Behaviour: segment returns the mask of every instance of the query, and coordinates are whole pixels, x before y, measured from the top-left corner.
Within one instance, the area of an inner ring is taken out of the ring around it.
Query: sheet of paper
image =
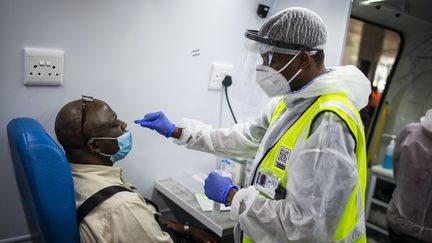
[[[208,198],[205,194],[201,193],[194,193],[195,197],[202,210],[205,212],[212,211],[213,209],[213,201],[209,199]],[[229,211],[231,207],[220,204],[221,206],[220,210],[223,211]]]
[[[197,172],[197,173],[190,175],[184,175],[176,177],[172,177],[172,179],[181,185],[191,193],[204,193],[204,181],[208,174],[208,173],[201,172]]]

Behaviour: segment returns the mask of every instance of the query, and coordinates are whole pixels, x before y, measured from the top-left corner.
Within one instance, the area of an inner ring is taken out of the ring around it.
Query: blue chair
[[[49,243],[79,243],[79,235],[76,220],[76,210],[74,186],[70,169],[64,153],[36,120],[29,118],[16,118],[9,122],[7,129],[10,147],[15,170],[16,177],[25,211],[26,216],[41,234],[42,241]]]

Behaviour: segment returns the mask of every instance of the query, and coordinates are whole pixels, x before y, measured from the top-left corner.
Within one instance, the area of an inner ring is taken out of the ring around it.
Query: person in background
[[[376,86],[372,86],[372,90],[370,96],[370,100],[368,105],[372,107],[374,111],[377,108],[380,100],[381,94],[379,92],[377,87]]]
[[[266,94],[273,98],[259,117],[248,122],[236,124],[231,127],[215,129],[211,126],[197,120],[183,119],[175,126],[162,112],[150,113],[135,122],[144,127],[150,128],[167,137],[173,137],[176,143],[185,145],[189,148],[212,153],[224,157],[254,158],[247,188],[239,189],[229,179],[213,172],[206,178],[204,187],[206,195],[212,200],[231,205],[231,215],[238,223],[234,232],[237,241],[250,242],[326,242],[366,242],[364,214],[364,204],[366,181],[366,151],[364,129],[358,111],[367,105],[370,92],[370,82],[355,66],[345,66],[326,69],[324,63],[324,48],[327,38],[325,22],[315,13],[305,8],[293,7],[284,10],[268,18],[258,31],[249,30],[245,32],[247,53],[253,56],[244,60],[253,60],[245,70],[256,70],[256,81]]]
[[[396,186],[387,211],[387,220],[389,228],[390,238],[393,243],[432,242],[432,109],[429,109],[424,116],[420,119],[420,123],[411,123],[404,127],[398,136],[396,140],[393,158],[394,175],[396,182]]]
[[[372,91],[369,97],[369,101],[367,106],[361,110],[360,111],[360,115],[365,128],[365,133],[367,134],[369,130],[372,120],[373,116],[375,112],[378,107],[381,95],[379,92],[377,87],[372,85],[372,83],[371,82],[371,87]]]
[[[141,242],[152,243],[173,242],[171,236],[162,230],[155,218],[158,214],[156,210],[157,206],[142,197],[139,193],[135,192],[135,187],[125,181],[122,176],[122,169],[118,167],[112,167],[114,163],[124,158],[132,148],[132,134],[126,129],[128,124],[118,119],[115,112],[103,101],[84,96],[82,100],[76,100],[67,104],[58,112],[55,122],[55,130],[57,138],[64,149],[71,168],[76,194],[76,203],[77,209],[90,197],[102,189],[112,186],[116,186],[127,189],[115,194],[108,198],[87,214],[79,224],[80,242]],[[164,218],[161,223],[168,228],[183,236],[189,236],[198,242],[216,242],[208,233],[198,228],[171,221]]]

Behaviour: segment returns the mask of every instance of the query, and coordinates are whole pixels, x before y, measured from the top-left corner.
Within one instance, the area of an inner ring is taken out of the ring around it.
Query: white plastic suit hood
[[[422,126],[429,131],[432,132],[432,109],[429,109],[425,114],[425,116],[421,117],[420,121]]]
[[[287,99],[309,98],[331,93],[344,93],[354,106],[359,110],[363,108],[368,104],[369,96],[371,92],[371,86],[370,82],[362,72],[357,67],[350,65],[346,66],[332,67],[327,70],[327,72],[315,78],[302,88],[286,96]]]

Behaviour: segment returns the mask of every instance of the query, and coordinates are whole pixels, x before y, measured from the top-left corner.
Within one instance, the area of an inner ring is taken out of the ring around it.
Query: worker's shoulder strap
[[[131,190],[125,187],[121,186],[110,186],[102,189],[97,192],[91,196],[80,205],[76,212],[77,217],[77,221],[78,227],[84,218],[95,208],[107,199],[119,192],[126,191],[132,192],[131,191]]]

